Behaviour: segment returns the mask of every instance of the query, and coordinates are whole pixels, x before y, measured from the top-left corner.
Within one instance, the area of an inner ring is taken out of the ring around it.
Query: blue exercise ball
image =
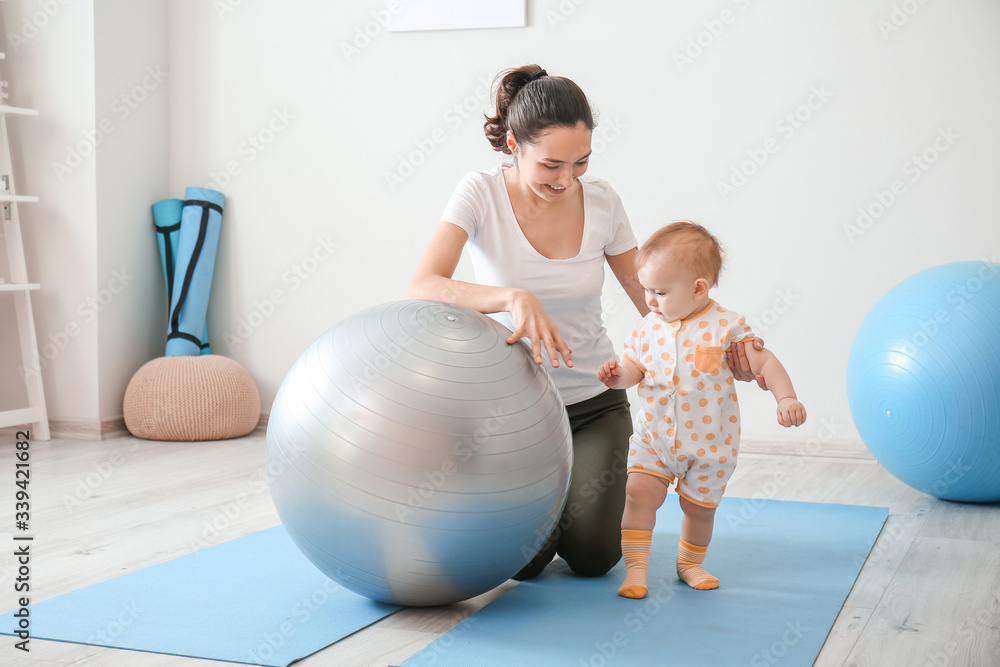
[[[1000,264],[985,262],[960,262],[929,268],[901,282],[878,301],[861,325],[850,352],[847,383],[850,408],[856,426],[870,452],[894,476],[919,491],[943,499],[968,502],[1000,502]]]
[[[572,437],[565,408],[550,375],[535,363],[525,343],[507,344],[511,332],[491,318],[467,308],[441,302],[410,300],[383,304],[350,316],[317,338],[295,362],[281,384],[272,405],[266,433],[266,467],[272,500],[290,537],[312,563],[342,586],[374,600],[412,606],[444,605],[478,595],[506,581],[535,556],[560,517],[567,494],[572,463]]]

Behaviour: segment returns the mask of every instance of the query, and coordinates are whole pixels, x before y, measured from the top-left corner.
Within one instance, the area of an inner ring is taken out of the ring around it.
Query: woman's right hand
[[[513,294],[510,310],[516,329],[506,343],[512,344],[525,336],[531,340],[532,354],[537,365],[541,365],[543,362],[541,350],[543,344],[553,367],[559,367],[559,354],[563,357],[568,368],[573,366],[571,355],[572,351],[563,339],[555,325],[536,296],[528,290],[518,289]]]

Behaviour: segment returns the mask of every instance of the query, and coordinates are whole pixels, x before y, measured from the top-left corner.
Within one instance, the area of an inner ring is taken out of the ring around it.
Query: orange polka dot
[[[644,470],[644,468],[641,464],[637,463],[634,463],[632,466],[633,469],[640,470]]]
[[[716,437],[714,433],[709,433],[704,437],[708,440],[712,440]],[[714,450],[714,445],[713,447],[713,452]]]
[[[719,403],[717,404],[721,406],[723,404],[724,398],[720,397],[717,402]]]
[[[707,341],[711,341],[713,337],[711,333],[710,332],[706,332],[703,336],[703,340]]]
[[[726,445],[731,445],[732,437],[730,434],[726,439],[725,442]]]
[[[682,479],[682,483],[686,486],[690,484],[689,483],[686,477]]]
[[[659,460],[657,460],[656,463],[657,466],[661,468],[665,468],[667,467],[665,463]]]
[[[737,324],[742,325],[746,324],[745,323],[745,319],[742,317],[740,317],[737,322]]]
[[[686,403],[682,404],[681,409],[686,412],[690,411],[690,405],[689,403]],[[731,421],[735,421],[735,417],[733,417]]]
[[[669,354],[665,352],[664,352],[662,353],[661,354],[661,358],[665,361],[670,361],[670,357],[671,358]]]
[[[719,320],[719,324],[722,326],[728,326],[728,320],[723,318]]]
[[[698,390],[702,390],[706,387],[705,386],[704,382],[700,381],[696,385]]]
[[[691,372],[691,376],[696,378],[700,376],[700,373],[696,370],[692,370]]]
[[[655,330],[659,330],[661,327],[662,326],[658,323],[657,323],[653,325],[652,329]]]
[[[669,428],[666,435],[668,436],[666,437],[673,437],[675,433],[675,429],[672,427],[670,428]]]
[[[717,451],[717,446],[713,445],[712,444],[709,448],[710,451],[714,453],[718,452]]]
[[[685,357],[685,358],[688,363],[692,363],[694,360],[694,355],[692,354],[690,354]]]
[[[726,383],[730,385],[733,385],[734,381],[732,377],[728,377],[727,379],[726,377]]]
[[[661,346],[665,345],[665,340],[664,338],[660,338],[659,340],[658,338],[657,344]]]
[[[655,440],[659,438],[659,437],[658,433],[654,431],[653,433],[652,431],[652,436],[653,440]]]
[[[644,337],[646,334],[646,332],[645,331],[641,331],[639,335],[640,338]]]
[[[647,412],[645,413],[645,417],[647,421],[651,421],[653,419],[653,415],[651,413]]]
[[[685,422],[685,427],[689,429],[693,428],[693,421],[689,420]]]
[[[700,469],[707,469],[711,467],[712,466],[708,463],[704,463],[699,466]]]
[[[720,392],[722,388],[720,384],[716,383],[714,386],[714,390],[717,392]]]
[[[723,478],[725,475],[725,471],[721,470],[720,469],[717,473],[717,477],[719,478]]]
[[[702,422],[705,424],[709,424],[713,421],[712,420],[711,416],[706,415],[702,418]]]
[[[719,459],[719,463],[724,464],[728,461],[728,458],[725,456],[720,456]]]
[[[700,475],[699,474],[698,479],[703,482],[707,482],[709,479],[710,478],[706,475]]]
[[[699,400],[699,404],[702,408],[708,405],[708,399],[703,398]],[[707,423],[709,422],[704,422]]]
[[[702,498],[702,503],[709,505],[714,505],[715,503],[714,501],[708,498]]]
[[[677,456],[677,460],[680,462],[682,462],[688,458],[684,455],[682,454]]]
[[[689,395],[689,391],[685,389],[678,389],[677,392],[681,397]]]
[[[747,333],[751,332],[751,328],[748,326],[744,326],[744,331]]]
[[[717,306],[717,311],[721,313],[725,313],[726,311],[723,307],[719,306]]]
[[[638,450],[632,449],[629,454],[631,456],[635,456]]]
[[[706,487],[699,487],[699,492],[706,494],[710,493],[710,489],[709,489]]]
[[[685,324],[681,324],[679,328],[679,331],[684,331],[687,329],[687,325]]]
[[[686,349],[687,348],[691,347],[693,345],[693,341],[690,340],[690,339],[683,341],[683,345]]]
[[[655,377],[656,373],[654,370],[650,370],[648,372],[649,374],[649,378],[651,378]],[[652,359],[651,355],[649,358],[648,356],[648,360],[650,360]]]
[[[651,403],[655,400],[653,396],[647,396],[647,403]]]
[[[652,360],[653,359],[652,355],[647,355],[645,359],[644,358],[644,363],[649,364]],[[651,377],[652,376],[656,373],[653,371],[649,371]]]
[[[647,448],[647,452],[652,455],[656,457],[657,453],[655,449],[651,448]]]
[[[699,448],[696,453],[696,454],[700,457],[705,455],[705,451],[703,448]]]
[[[704,329],[708,327],[709,326],[709,322],[705,320],[703,320],[699,323],[699,327]]]
[[[661,397],[659,400],[660,405],[665,406],[666,406],[668,402],[668,398],[666,397]]]
[[[738,451],[736,448],[732,448],[732,456],[735,457],[738,455]]]
[[[649,347],[649,345],[644,343],[641,347],[641,351],[644,352],[648,351]]]
[[[679,384],[680,379],[679,376],[675,375],[673,377],[673,384],[675,385]]]
[[[693,441],[697,441],[699,438],[697,433],[691,433],[690,435],[690,439]]]
[[[731,415],[729,418],[729,421],[733,423],[735,423],[739,420],[738,419],[735,415]]]

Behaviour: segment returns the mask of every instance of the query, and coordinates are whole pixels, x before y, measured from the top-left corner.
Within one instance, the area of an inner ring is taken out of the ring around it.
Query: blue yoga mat
[[[675,564],[681,513],[672,495],[658,513],[650,562],[650,594],[645,600],[629,600],[616,595],[624,574],[623,562],[602,578],[580,578],[554,563],[538,578],[517,585],[402,664],[409,666],[565,665],[571,667],[599,667],[647,665],[809,665],[813,664],[889,513],[883,508],[732,498],[725,498],[717,511],[715,531],[704,567],[722,581],[719,590],[696,591],[676,579]]]
[[[172,297],[177,257],[179,250],[181,222],[184,205],[183,199],[164,199],[152,205],[154,222],[165,281],[168,305],[168,319],[171,312],[169,305],[172,301]],[[207,319],[206,320],[201,338],[200,351],[202,355],[211,354],[208,336]]]
[[[222,193],[206,188],[188,187],[185,192],[171,297],[167,339],[165,356],[201,355],[201,337],[205,328],[208,305],[220,233],[225,197]]]
[[[29,606],[32,638],[268,666],[283,666],[313,653],[396,611],[399,607],[372,601],[341,588],[316,569],[291,541],[281,525],[75,591]],[[8,634],[17,625],[11,612],[0,618],[0,634]]]

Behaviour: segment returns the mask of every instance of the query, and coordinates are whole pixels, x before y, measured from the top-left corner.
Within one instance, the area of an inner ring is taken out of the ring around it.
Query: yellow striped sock
[[[702,567],[707,551],[707,546],[692,545],[681,538],[679,545],[677,557],[677,576],[691,587],[700,590],[711,590],[719,587],[719,580],[705,571]]]
[[[648,594],[647,583],[649,554],[651,545],[652,530],[628,530],[622,529],[622,552],[626,567],[626,576],[618,592],[619,596],[636,599],[642,599]]]

